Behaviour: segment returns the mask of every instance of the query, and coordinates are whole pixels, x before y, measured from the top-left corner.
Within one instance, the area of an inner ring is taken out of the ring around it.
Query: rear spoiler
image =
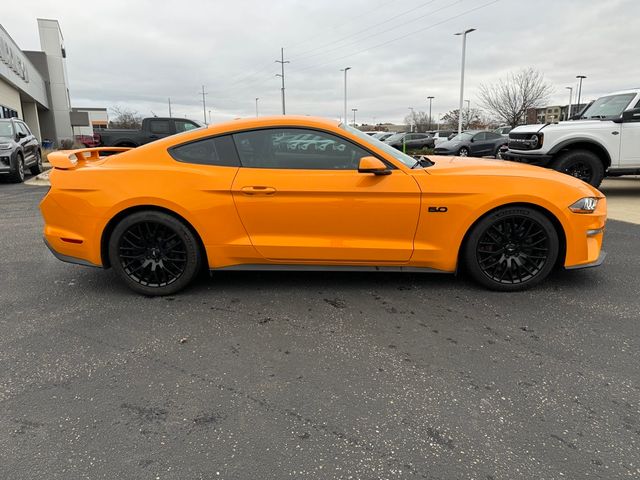
[[[90,162],[100,160],[100,152],[123,152],[133,149],[129,147],[98,147],[96,148],[88,148],[73,150],[68,150],[56,151],[48,154],[47,159],[54,168],[66,170],[73,169],[84,165]]]

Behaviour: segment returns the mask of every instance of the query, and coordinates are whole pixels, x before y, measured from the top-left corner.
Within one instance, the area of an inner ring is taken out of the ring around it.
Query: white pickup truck
[[[636,175],[640,174],[640,89],[631,89],[610,94],[599,98],[585,109],[577,119],[556,123],[518,126],[509,132],[508,150],[502,153],[503,159],[547,167],[572,175],[598,188],[604,176]]]

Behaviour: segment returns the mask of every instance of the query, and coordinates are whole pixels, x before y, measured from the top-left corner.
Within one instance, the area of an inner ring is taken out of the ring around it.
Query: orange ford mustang
[[[455,272],[462,268],[486,288],[509,291],[530,287],[544,279],[555,267],[576,268],[600,265],[604,257],[601,246],[606,218],[606,200],[599,191],[577,179],[551,170],[510,162],[440,156],[419,161],[348,126],[320,118],[283,116],[231,121],[165,138],[135,149],[109,148],[57,152],[49,155],[51,188],[41,204],[46,244],[59,260],[113,269],[131,289],[147,295],[169,295],[187,286],[201,268],[248,270],[290,269]],[[108,149],[112,156],[99,156]]]

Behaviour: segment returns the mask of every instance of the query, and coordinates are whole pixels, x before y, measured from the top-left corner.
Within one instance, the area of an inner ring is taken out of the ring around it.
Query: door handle
[[[246,195],[272,195],[276,193],[276,189],[272,187],[266,186],[246,186],[241,188],[242,193]]]

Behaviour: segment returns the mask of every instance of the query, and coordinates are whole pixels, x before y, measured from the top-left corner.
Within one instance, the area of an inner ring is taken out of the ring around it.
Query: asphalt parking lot
[[[454,276],[401,274],[291,273],[221,273],[172,298],[146,298],[133,294],[119,283],[112,272],[60,263],[43,246],[37,205],[45,190],[40,187],[0,184],[0,346],[0,479],[125,479],[235,479],[330,478],[527,479],[639,478],[640,474],[640,225],[611,220],[604,241],[609,255],[602,268],[557,273],[539,289],[516,294],[490,293]]]

